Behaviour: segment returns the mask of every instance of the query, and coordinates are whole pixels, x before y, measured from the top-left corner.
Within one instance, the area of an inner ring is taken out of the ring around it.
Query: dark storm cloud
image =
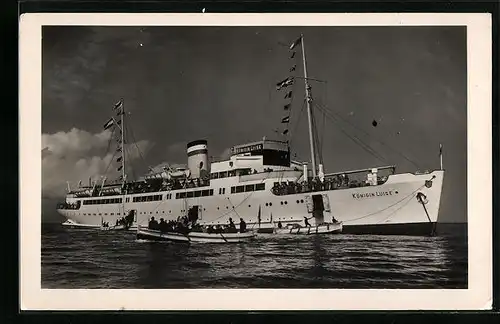
[[[315,113],[320,131],[326,172],[367,167],[389,163],[397,165],[399,171],[415,171],[415,164],[421,169],[435,169],[439,167],[438,152],[439,142],[444,145],[446,175],[441,214],[445,221],[466,219],[466,35],[463,27],[271,27],[43,27],[43,133],[48,135],[62,131],[69,134],[72,127],[95,135],[101,133],[103,123],[110,117],[112,105],[120,98],[124,97],[126,109],[131,112],[134,138],[145,141],[151,148],[146,157],[148,164],[153,167],[163,162],[182,163],[186,161],[185,144],[193,139],[204,138],[209,140],[209,154],[216,156],[227,154],[227,148],[244,142],[259,140],[263,136],[276,137],[274,130],[281,127],[280,121],[283,116],[284,93],[275,91],[275,83],[287,77],[291,63],[288,50],[283,44],[289,44],[304,32],[309,77],[327,81],[323,83],[312,82],[313,94],[319,104],[338,116],[335,123],[331,113],[325,117],[319,109]],[[290,128],[294,153],[301,159],[308,160],[308,142],[305,112],[296,126],[302,103],[294,99]],[[353,143],[343,132],[367,142],[385,158],[381,161]],[[299,80],[293,88],[297,98],[303,96],[303,83]],[[378,121],[377,127],[372,126],[373,119]],[[296,71],[301,72],[300,60]]]

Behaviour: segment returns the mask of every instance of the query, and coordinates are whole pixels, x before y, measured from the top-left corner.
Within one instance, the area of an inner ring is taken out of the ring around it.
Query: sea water
[[[115,231],[101,231],[94,229],[69,229],[57,224],[42,225],[41,276],[41,288],[155,289],[170,288],[375,288],[467,288],[467,245],[466,224],[438,224],[436,236],[336,235],[287,236],[259,235],[253,242],[234,244],[197,244],[139,241],[135,239],[135,232]]]

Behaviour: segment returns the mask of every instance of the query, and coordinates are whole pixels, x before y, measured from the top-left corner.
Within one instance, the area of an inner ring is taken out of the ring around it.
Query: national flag
[[[276,84],[277,87],[281,86],[286,83],[286,82],[290,80],[290,78],[287,78],[281,81]]]
[[[118,147],[117,150],[117,152],[122,152],[122,148],[120,147]]]
[[[121,119],[116,122],[118,123],[116,124],[121,125]]]
[[[115,102],[114,109],[114,110],[121,109],[123,106],[123,101],[122,100],[118,101],[116,104]]]
[[[285,135],[288,133],[288,129],[285,129],[282,134]]]
[[[117,160],[117,162],[121,162],[122,161],[122,157],[119,157]]]
[[[121,166],[116,170],[121,171],[123,167],[123,166]]]
[[[105,130],[108,129],[114,125],[114,120],[115,119],[111,118],[104,124],[104,128]]]
[[[440,148],[439,153],[441,156],[442,152],[442,144],[440,144]]]
[[[296,65],[292,66],[292,68],[290,70],[290,72],[292,72],[296,70]]]
[[[282,118],[282,121],[280,122],[284,123],[288,123],[290,118],[289,116]]]
[[[296,53],[297,52],[293,52],[290,57],[292,59],[293,59]]]
[[[290,47],[290,50],[294,49],[295,47],[301,43],[302,37],[300,37],[292,43]]]
[[[294,81],[292,77],[291,79],[290,77],[286,79],[278,83],[277,82],[276,89],[279,90],[292,84],[293,84]]]
[[[291,98],[292,96],[292,91],[289,91],[286,95],[285,93],[284,99]]]
[[[284,110],[289,110],[291,105],[292,104],[287,104],[284,106]]]

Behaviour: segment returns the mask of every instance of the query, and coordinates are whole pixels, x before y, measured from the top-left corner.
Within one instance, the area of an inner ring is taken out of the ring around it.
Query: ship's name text
[[[353,193],[352,196],[354,199],[369,198],[373,197],[390,196],[394,194],[395,193],[391,190],[389,191],[384,191],[368,193]]]
[[[261,144],[255,144],[257,145],[252,145],[244,147],[235,148],[234,151],[235,154],[238,154],[250,152],[258,150],[262,150],[263,149],[263,145]]]

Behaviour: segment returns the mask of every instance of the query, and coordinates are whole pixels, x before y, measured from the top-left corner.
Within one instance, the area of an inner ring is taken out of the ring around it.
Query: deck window
[[[255,185],[255,189],[256,191],[265,190],[265,183],[260,183]]]
[[[254,187],[256,187],[252,184],[253,185],[246,185],[245,188],[245,192],[249,192],[254,191]]]
[[[237,186],[236,189],[236,193],[240,193],[244,192],[244,186]]]

